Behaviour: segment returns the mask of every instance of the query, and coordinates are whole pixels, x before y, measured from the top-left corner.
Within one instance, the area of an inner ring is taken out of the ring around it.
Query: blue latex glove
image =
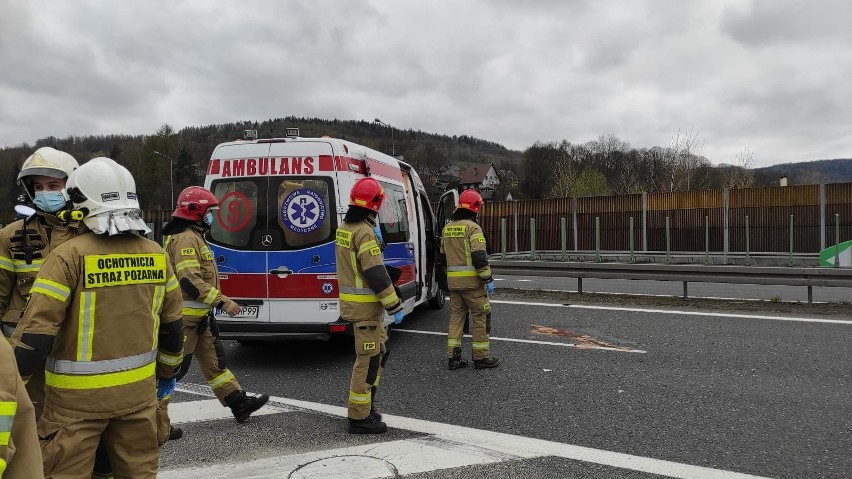
[[[494,291],[494,286],[493,282],[487,282],[486,285],[487,292],[488,294],[492,294]]]
[[[404,316],[404,314],[403,310],[400,310],[393,314],[394,320],[394,324],[399,324],[401,323]]]
[[[157,381],[157,399],[162,400],[166,397],[171,395],[174,390],[176,386],[176,379],[163,380],[159,379]]]

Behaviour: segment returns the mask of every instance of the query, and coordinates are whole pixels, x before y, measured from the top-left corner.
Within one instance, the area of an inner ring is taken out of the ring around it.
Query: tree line
[[[203,126],[190,126],[177,131],[166,123],[151,135],[112,135],[53,137],[40,139],[33,145],[24,144],[0,149],[0,176],[8,179],[0,182],[0,212],[9,211],[22,190],[14,183],[23,161],[38,147],[50,146],[70,153],[82,163],[97,156],[107,156],[125,166],[134,174],[144,209],[173,209],[170,176],[175,195],[187,186],[203,184],[207,163],[214,148],[220,143],[242,138],[244,130],[257,129],[259,138],[284,137],[286,127],[299,128],[301,137],[321,137],[325,135],[351,141],[387,153],[393,151],[417,170],[427,187],[433,190],[447,186],[446,175],[449,167],[493,163],[502,178],[494,199],[511,194],[515,199],[620,194],[761,186],[776,184],[777,177],[762,177],[753,170],[754,155],[747,147],[728,164],[714,166],[703,154],[703,145],[696,131],[677,132],[668,145],[649,148],[632,148],[628,142],[610,134],[584,143],[558,142],[537,142],[523,151],[510,150],[499,144],[465,135],[457,136],[438,135],[410,129],[399,129],[372,121],[329,120],[291,116],[259,122],[249,121]]]

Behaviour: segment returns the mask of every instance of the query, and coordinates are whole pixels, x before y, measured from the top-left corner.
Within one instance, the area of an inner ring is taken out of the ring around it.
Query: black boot
[[[175,440],[179,439],[183,436],[183,432],[181,428],[176,428],[172,426],[170,426],[169,437],[168,435],[168,440]]]
[[[371,416],[367,416],[365,419],[357,420],[349,418],[348,432],[351,434],[381,434],[387,432],[387,427],[385,423],[375,419]]]
[[[484,359],[478,360],[474,360],[474,365],[475,369],[494,368],[500,365],[502,361],[498,358],[494,357],[489,357]]]
[[[468,363],[467,361],[461,358],[461,347],[457,347],[453,349],[453,353],[452,357],[448,359],[448,369],[453,370],[466,367]]]
[[[374,419],[376,421],[382,421],[382,415],[377,410],[375,406],[375,396],[377,388],[373,385],[371,388],[371,407],[369,417]]]
[[[244,390],[239,390],[228,395],[225,399],[226,404],[230,407],[234,416],[239,423],[245,422],[253,412],[257,411],[266,404],[269,399],[269,395],[263,394],[256,396],[246,394]]]

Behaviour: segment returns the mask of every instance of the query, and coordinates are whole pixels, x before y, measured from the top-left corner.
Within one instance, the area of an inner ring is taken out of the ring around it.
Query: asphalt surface
[[[444,333],[449,312],[419,309],[390,332],[390,356],[377,400],[380,410],[386,414],[722,470],[771,477],[852,477],[852,355],[852,323],[843,322],[843,314],[813,316],[803,304],[800,311],[769,314],[773,319],[716,315],[713,309],[696,304],[681,313],[649,310],[599,309],[540,305],[549,300],[497,290],[493,306],[492,354],[503,358],[504,364],[495,370],[446,370]],[[388,435],[373,437],[348,436],[343,418],[282,406],[282,413],[254,417],[243,425],[229,419],[185,424],[186,438],[166,444],[161,458],[162,470],[195,465],[219,464],[422,437],[423,433],[392,428]],[[248,346],[226,341],[229,366],[246,390],[315,403],[345,407],[353,355],[346,339],[327,343],[294,341]],[[534,477],[658,477],[652,472],[642,472],[558,457],[537,457],[391,477],[431,478]],[[196,365],[182,383],[204,384]],[[209,399],[179,393],[175,402]],[[787,321],[782,318],[816,318],[830,322]],[[465,338],[465,351],[469,356],[470,338]]]

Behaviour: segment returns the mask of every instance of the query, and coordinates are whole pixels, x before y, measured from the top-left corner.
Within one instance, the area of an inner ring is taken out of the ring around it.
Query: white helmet
[[[33,176],[46,176],[56,178],[66,178],[79,167],[78,162],[69,154],[50,147],[42,147],[37,150],[30,156],[25,161],[17,178],[17,184],[23,184],[30,199],[33,199],[34,195],[32,184],[32,180],[27,178]]]
[[[76,208],[84,213],[84,223],[97,234],[107,232],[114,234],[129,231],[148,231],[147,227],[141,219],[141,212],[136,192],[135,181],[128,170],[111,159],[99,156],[81,166],[70,175],[66,184],[66,192]]]

